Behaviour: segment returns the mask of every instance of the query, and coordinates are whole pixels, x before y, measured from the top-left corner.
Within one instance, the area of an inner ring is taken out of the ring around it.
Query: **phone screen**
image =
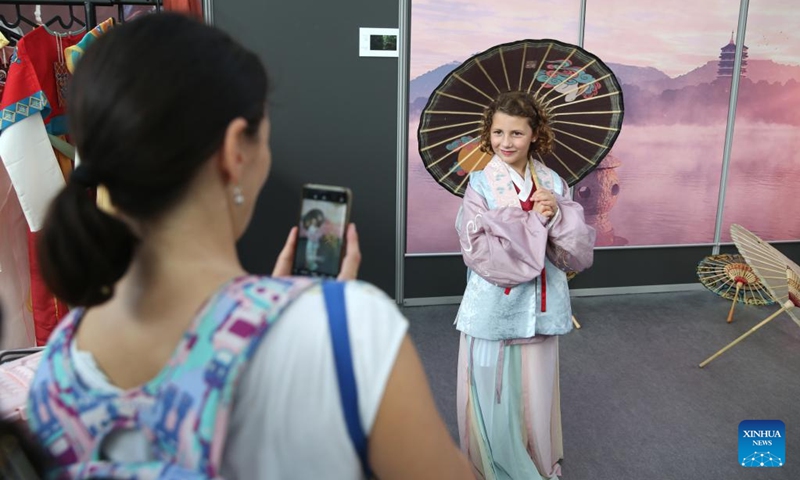
[[[344,243],[344,236],[349,217],[349,190],[340,187],[304,186],[299,223],[298,238],[295,255],[293,273],[297,275],[310,276],[335,277],[339,274]]]

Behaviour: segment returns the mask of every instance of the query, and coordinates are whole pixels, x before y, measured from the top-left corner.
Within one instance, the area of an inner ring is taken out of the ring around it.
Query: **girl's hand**
[[[535,191],[531,198],[534,203],[533,210],[548,218],[554,217],[558,210],[558,205],[555,196],[551,190],[540,189]]]

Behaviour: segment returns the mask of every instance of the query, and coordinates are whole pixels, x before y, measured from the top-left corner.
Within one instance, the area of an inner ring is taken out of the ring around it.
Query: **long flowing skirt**
[[[477,478],[489,480],[528,480],[555,479],[561,474],[559,462],[563,456],[560,402],[558,355],[558,336],[537,337],[518,344],[474,338],[462,333],[460,341],[458,372],[457,412],[461,447],[471,460]]]

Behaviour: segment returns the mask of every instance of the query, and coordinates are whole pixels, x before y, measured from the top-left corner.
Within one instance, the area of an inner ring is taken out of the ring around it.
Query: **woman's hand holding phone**
[[[347,228],[346,233],[346,248],[341,267],[337,280],[356,280],[361,261],[361,254],[356,227],[354,223],[350,223]],[[298,227],[293,227],[290,231],[285,244],[278,257],[272,275],[274,277],[287,277],[291,275],[297,242],[298,232]]]
[[[357,280],[359,268],[362,259],[356,227],[354,223],[350,223],[347,228],[346,233],[346,245],[345,256],[343,257],[341,269],[339,274],[337,280],[341,281],[350,280]]]

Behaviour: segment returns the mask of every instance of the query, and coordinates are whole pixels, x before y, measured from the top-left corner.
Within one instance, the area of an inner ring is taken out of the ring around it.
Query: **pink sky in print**
[[[455,61],[462,62],[474,54],[481,52],[497,44],[528,38],[553,38],[572,43],[578,42],[580,13],[580,0],[412,0],[411,45],[411,62],[410,75],[412,79],[442,65]]]

